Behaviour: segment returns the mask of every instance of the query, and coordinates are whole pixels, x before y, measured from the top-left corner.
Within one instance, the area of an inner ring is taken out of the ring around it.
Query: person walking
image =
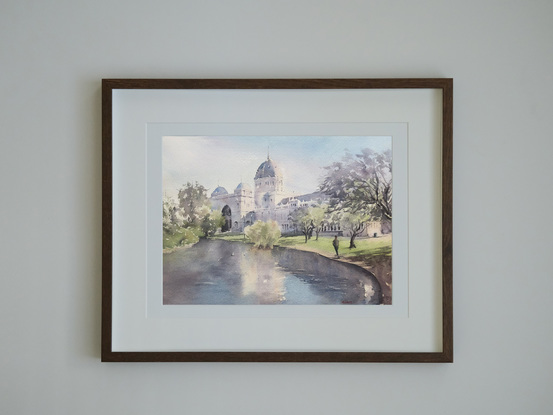
[[[338,236],[336,235],[332,243],[333,246],[336,252],[336,257],[339,257],[338,248],[339,250],[339,243]]]

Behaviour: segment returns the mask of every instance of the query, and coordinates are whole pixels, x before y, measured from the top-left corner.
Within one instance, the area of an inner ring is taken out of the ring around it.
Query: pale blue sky
[[[208,189],[208,195],[219,185],[225,187],[230,194],[242,180],[253,188],[253,179],[259,165],[266,160],[268,150],[272,159],[284,173],[284,189],[299,195],[316,191],[325,172],[323,167],[341,159],[348,151],[355,154],[367,147],[377,151],[391,150],[392,141],[390,137],[344,136],[169,136],[163,138],[162,152],[163,176],[163,193],[175,198],[179,188],[187,182],[197,181]]]

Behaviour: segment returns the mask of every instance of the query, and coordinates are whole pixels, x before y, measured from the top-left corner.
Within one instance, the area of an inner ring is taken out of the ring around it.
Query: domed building
[[[274,209],[279,202],[286,196],[284,193],[282,172],[275,162],[268,156],[266,161],[263,162],[258,168],[254,177],[255,193],[255,202],[256,214],[258,213],[261,217],[257,216],[259,220],[266,220],[270,215],[270,211]]]
[[[231,195],[223,186],[218,186],[211,194],[210,200],[212,209],[221,211],[225,220],[225,223],[222,229],[223,232],[231,231],[243,231],[244,227],[252,223],[252,215],[247,213],[253,212],[255,207],[253,196],[253,192],[250,186],[245,183],[240,183]]]
[[[228,195],[228,194],[227,190],[223,187],[221,186],[219,186],[212,192],[211,197],[218,196]]]
[[[268,156],[266,161],[263,162],[258,168],[256,172],[254,179],[264,178],[271,177],[278,177],[283,178],[280,170],[274,161]]]
[[[328,199],[325,195],[318,192],[305,195],[293,196],[285,192],[282,172],[277,163],[268,156],[266,161],[260,164],[254,176],[254,190],[246,183],[239,183],[233,193],[229,193],[224,187],[218,186],[211,194],[211,203],[212,209],[221,211],[226,222],[222,228],[223,232],[231,231],[242,232],[244,228],[252,224],[257,220],[265,221],[274,220],[278,222],[283,233],[290,232],[291,230],[288,220],[290,213],[300,207],[314,205]]]

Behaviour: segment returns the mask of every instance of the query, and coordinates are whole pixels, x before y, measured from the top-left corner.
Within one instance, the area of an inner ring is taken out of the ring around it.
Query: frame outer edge
[[[106,362],[304,362],[353,363],[372,362],[395,363],[422,363],[453,362],[453,307],[452,274],[452,192],[453,78],[397,78],[359,79],[102,79],[102,317],[101,340],[101,361]],[[442,327],[442,352],[417,353],[411,352],[219,352],[113,352],[112,347],[112,218],[113,197],[112,178],[112,97],[113,89],[380,89],[407,89],[414,88],[443,89],[443,103],[442,121],[443,125],[442,164]]]
[[[442,118],[443,126],[442,175],[442,276],[443,332],[443,353],[445,362],[453,362],[453,258],[453,237],[452,233],[453,211],[453,79],[444,79],[443,96],[443,114]]]
[[[102,82],[102,312],[101,335],[101,361],[109,361],[113,358],[112,353],[112,206],[112,122],[112,84],[104,79]]]

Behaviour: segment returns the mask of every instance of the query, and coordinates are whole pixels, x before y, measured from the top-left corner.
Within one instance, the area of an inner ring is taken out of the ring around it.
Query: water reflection
[[[250,249],[244,252],[240,255],[239,264],[242,274],[242,297],[256,298],[259,304],[279,304],[285,302],[285,286],[286,274],[279,268],[275,266],[275,261],[271,251]]]
[[[313,253],[281,248],[276,248],[271,251],[254,249],[249,245],[218,240],[202,240],[195,246],[164,255],[164,304],[303,304],[307,305],[324,304],[379,304],[381,295],[380,285],[374,276],[367,271],[353,265],[332,260]]]

